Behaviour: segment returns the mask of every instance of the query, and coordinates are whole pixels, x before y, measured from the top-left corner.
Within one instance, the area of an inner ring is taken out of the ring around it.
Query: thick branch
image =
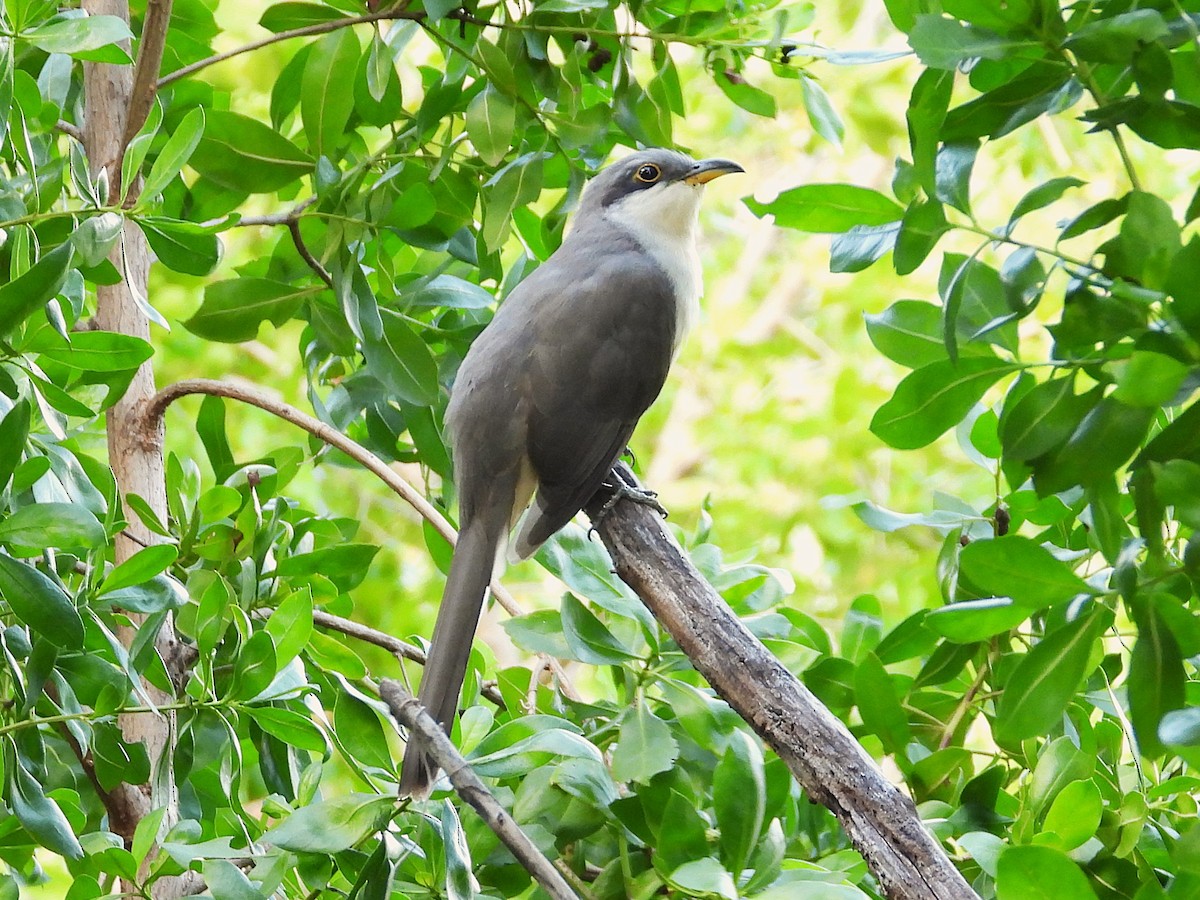
[[[880,883],[887,897],[897,900],[979,900],[922,824],[910,799],[889,782],[847,729],[755,638],[693,566],[655,514],[643,505],[621,502],[605,516],[599,512],[611,494],[601,493],[586,508],[612,557],[617,574],[634,589],[717,693],[723,697],[785,762],[807,794],[831,810]],[[637,484],[626,468],[622,476]]]
[[[384,679],[380,685],[380,693],[396,721],[421,738],[433,758],[444,771],[460,797],[474,809],[520,863],[534,878],[552,900],[579,900],[562,876],[515,823],[470,767],[441,728],[416,700],[396,680]]]

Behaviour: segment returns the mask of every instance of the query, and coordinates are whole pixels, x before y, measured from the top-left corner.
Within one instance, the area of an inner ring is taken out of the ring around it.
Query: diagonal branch
[[[924,826],[911,800],[883,777],[876,764],[842,724],[763,646],[701,575],[652,511],[641,505],[623,502],[603,511],[612,494],[610,488],[595,495],[586,508],[622,579],[630,585],[682,649],[696,669],[787,765],[806,793],[832,811],[882,886],[885,896],[894,900],[979,900]],[[631,488],[638,485],[629,469],[619,464],[614,473]]]
[[[171,13],[173,0],[148,0],[134,73],[134,77],[121,145],[122,153],[145,123],[157,93],[159,76]]]
[[[430,754],[444,771],[460,797],[476,810],[485,823],[501,840],[517,860],[534,878],[552,900],[578,900],[577,896],[555,868],[516,824],[510,815],[487,789],[441,728],[417,701],[396,680],[384,679],[380,685],[380,695],[397,721],[422,739]]]

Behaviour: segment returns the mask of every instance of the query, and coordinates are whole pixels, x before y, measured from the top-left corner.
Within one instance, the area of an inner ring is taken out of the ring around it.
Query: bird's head
[[[601,215],[618,223],[624,221],[654,228],[668,234],[688,234],[694,229],[703,185],[721,175],[744,172],[740,165],[725,159],[708,159],[697,161],[682,153],[664,149],[651,149],[636,152],[608,166],[589,183],[585,191],[579,214],[586,217]]]

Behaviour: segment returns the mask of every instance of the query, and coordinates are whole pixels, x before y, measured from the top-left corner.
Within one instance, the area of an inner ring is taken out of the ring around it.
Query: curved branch
[[[538,849],[484,785],[441,728],[417,701],[396,680],[384,679],[380,684],[380,694],[396,721],[421,738],[430,754],[444,771],[460,797],[474,809],[493,832],[497,835],[521,865],[530,873],[552,900],[578,900],[577,896],[555,868]]]
[[[191,379],[174,383],[160,390],[145,405],[140,427],[144,434],[161,433],[163,415],[170,404],[184,396],[199,394],[228,398],[254,406],[295,425],[325,443],[341,451],[374,474],[420,514],[452,546],[456,543],[457,533],[446,518],[425,498],[417,488],[377,456],[331,426],[260,390],[249,386],[207,379]],[[522,607],[498,581],[494,579],[490,586],[497,603],[512,617],[524,615]],[[574,700],[579,698],[558,661],[544,656],[559,679],[565,694]]]

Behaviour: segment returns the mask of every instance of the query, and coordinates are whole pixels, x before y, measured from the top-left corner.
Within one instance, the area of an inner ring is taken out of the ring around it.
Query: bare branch
[[[138,43],[138,54],[121,145],[121,154],[144,124],[153,105],[158,86],[158,81],[171,13],[173,0],[148,0],[141,34]]]
[[[552,900],[579,900],[562,876],[515,823],[507,812],[487,789],[441,728],[415,698],[408,694],[400,683],[390,679],[384,679],[380,684],[380,693],[396,721],[421,738],[433,758],[444,771],[460,797],[474,809]]]
[[[638,594],[710,684],[786,763],[803,790],[835,814],[855,848],[863,855],[888,897],[897,900],[979,900],[938,844],[925,829],[911,800],[885,779],[875,763],[840,722],[756,638],[696,570],[655,513],[641,504],[621,503],[602,514],[612,491],[602,491],[589,501],[587,511],[614,561],[616,572]],[[623,464],[616,470],[630,486],[638,483]]]
[[[305,262],[326,284],[331,289],[336,290],[333,280],[330,274],[318,260],[312,255],[304,241],[301,232],[298,217],[293,216],[288,219],[286,223],[294,245],[299,254]]]
[[[73,138],[81,143],[85,140],[83,132],[80,128],[73,124],[64,120],[60,119],[55,124],[55,128],[59,131]]]

